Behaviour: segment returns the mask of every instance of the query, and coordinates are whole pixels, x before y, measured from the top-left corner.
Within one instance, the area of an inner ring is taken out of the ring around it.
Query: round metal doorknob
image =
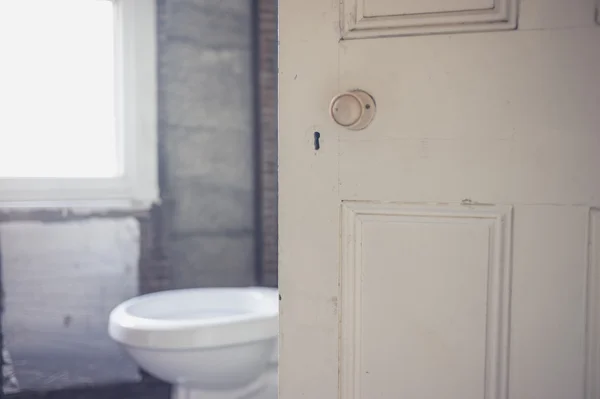
[[[367,127],[373,119],[375,115],[375,103],[372,97],[367,93],[361,90],[352,90],[338,95],[331,100],[330,109],[330,114],[332,118],[337,124],[351,130],[361,130]]]

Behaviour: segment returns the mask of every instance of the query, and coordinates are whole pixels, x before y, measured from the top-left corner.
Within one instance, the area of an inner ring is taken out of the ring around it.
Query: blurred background
[[[140,294],[176,288],[261,285],[277,286],[277,0],[157,0],[158,144],[160,203],[149,211],[123,211],[81,215],[60,211],[5,211],[0,213],[0,255],[3,317],[1,327],[4,351],[4,391],[14,397],[30,397],[31,392],[66,392],[76,387],[80,393],[98,391],[107,397],[124,398],[148,384],[156,384],[123,355],[107,334],[107,317],[112,308],[124,300]],[[70,142],[51,138],[35,145],[39,157],[53,157]],[[151,388],[142,397],[168,397],[168,390]],[[7,138],[11,130],[5,122],[0,141]],[[22,139],[17,145],[32,147],[31,139]],[[19,34],[10,36],[10,46],[19,43]],[[31,62],[32,74],[45,65]],[[90,154],[100,152],[101,144],[95,143]],[[23,43],[14,48],[27,47],[26,36]],[[106,391],[112,385],[122,391]],[[11,14],[4,11],[4,23]],[[85,0],[105,3],[109,0]]]

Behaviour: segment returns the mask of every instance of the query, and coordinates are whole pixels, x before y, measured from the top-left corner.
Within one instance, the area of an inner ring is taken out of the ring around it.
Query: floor
[[[12,359],[8,351],[4,348],[2,348],[2,374],[3,378],[2,391],[4,394],[15,393],[19,391],[19,385],[16,377]]]
[[[17,399],[57,398],[64,399],[93,399],[97,398],[102,399],[112,399],[116,397],[120,399],[147,399],[151,398],[162,399],[172,399],[167,385],[159,382],[147,384],[141,384],[127,383],[84,388],[66,389],[44,393],[37,393],[27,390],[17,393],[19,389],[6,389],[13,388],[12,381],[5,380],[5,394],[12,394],[7,397]],[[278,399],[278,380],[277,369],[273,368],[266,373],[267,385],[265,389],[253,396],[243,398],[245,399]],[[2,370],[8,374],[12,374],[12,369],[5,364]]]
[[[14,394],[5,395],[5,399],[170,399],[171,387],[167,384],[153,381],[145,383],[132,383],[112,384],[107,386],[97,387],[63,389],[61,390],[42,393],[43,392],[22,392]]]
[[[137,366],[119,350],[117,346],[110,342],[105,345],[103,341],[90,338],[89,342],[98,345],[81,345],[73,339],[70,346],[66,340],[55,341],[49,339],[48,335],[22,332],[18,334],[6,334],[6,343],[11,356],[14,374],[21,390],[36,391],[49,391],[81,386],[98,386],[139,381],[140,377]]]

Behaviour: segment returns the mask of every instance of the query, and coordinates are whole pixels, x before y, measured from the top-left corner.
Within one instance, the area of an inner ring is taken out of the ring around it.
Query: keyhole
[[[319,141],[320,137],[320,133],[318,132],[314,132],[314,146],[315,150],[319,150],[320,148],[320,143]]]

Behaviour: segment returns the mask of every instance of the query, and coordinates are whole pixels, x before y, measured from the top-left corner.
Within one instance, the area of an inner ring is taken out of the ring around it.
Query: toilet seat
[[[195,349],[220,347],[270,339],[278,336],[278,297],[276,289],[257,287],[245,288],[208,288],[167,291],[140,296],[127,301],[116,307],[110,314],[109,335],[118,342],[134,347],[156,349]]]

